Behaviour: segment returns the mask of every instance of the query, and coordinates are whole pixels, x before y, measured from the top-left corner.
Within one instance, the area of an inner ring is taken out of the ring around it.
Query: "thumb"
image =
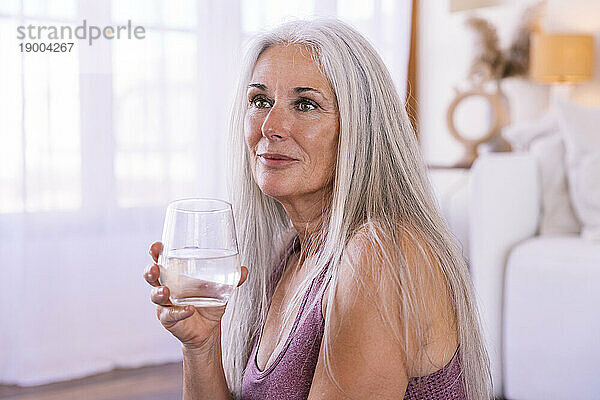
[[[237,286],[239,286],[246,281],[249,271],[247,267],[246,266],[242,266],[240,267],[241,273],[240,280]]]

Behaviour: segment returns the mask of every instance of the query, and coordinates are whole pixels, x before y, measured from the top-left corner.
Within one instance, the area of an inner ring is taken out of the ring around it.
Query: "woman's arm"
[[[221,356],[221,320],[226,306],[202,308],[174,306],[169,299],[169,287],[161,286],[159,281],[160,269],[157,262],[163,247],[162,243],[156,242],[151,246],[150,251],[154,264],[148,267],[144,274],[145,280],[154,288],[151,294],[151,299],[157,306],[157,317],[165,328],[181,341],[182,345],[184,376],[183,400],[203,399],[231,399],[224,374]],[[238,286],[244,282],[248,275],[248,270],[245,266],[241,266],[241,274]]]
[[[209,399],[214,400],[231,400],[231,396],[226,381],[221,359],[220,326],[212,337],[216,340],[210,340],[205,348],[192,349],[182,346],[183,362],[183,400],[200,400]]]
[[[403,399],[408,382],[408,375],[404,360],[403,339],[396,337],[382,316],[381,305],[393,297],[383,295],[371,271],[371,264],[376,259],[366,246],[357,245],[354,240],[348,245],[349,254],[356,254],[356,257],[345,257],[341,265],[337,288],[330,287],[335,293],[333,304],[327,304],[332,310],[332,317],[328,327],[331,337],[330,358],[333,375],[343,391],[339,389],[329,375],[325,365],[325,343],[321,343],[321,348],[308,400],[339,399]],[[385,304],[394,307],[397,313],[397,305]],[[360,284],[357,279],[363,280],[364,284]]]

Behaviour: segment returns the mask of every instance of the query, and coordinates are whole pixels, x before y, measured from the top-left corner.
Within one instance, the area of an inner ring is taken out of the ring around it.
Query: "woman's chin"
[[[266,195],[275,198],[281,198],[289,196],[293,194],[293,192],[289,185],[290,184],[283,184],[280,182],[260,182],[259,186],[262,192]]]

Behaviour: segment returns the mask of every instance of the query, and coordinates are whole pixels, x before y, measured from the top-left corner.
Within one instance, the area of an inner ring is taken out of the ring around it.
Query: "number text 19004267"
[[[34,43],[26,42],[20,42],[19,47],[21,52],[45,52],[58,53],[71,52],[74,42],[62,43],[43,43],[32,42]]]

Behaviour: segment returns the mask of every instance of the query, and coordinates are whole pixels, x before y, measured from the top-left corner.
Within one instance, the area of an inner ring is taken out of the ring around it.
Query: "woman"
[[[422,159],[404,107],[378,54],[361,35],[339,20],[292,21],[257,37],[250,45],[238,89],[230,132],[230,185],[243,265],[240,285],[225,308],[180,308],[170,304],[168,288],[155,287],[151,296],[162,324],[182,342],[184,365],[184,399],[399,399],[486,399],[490,397],[490,378],[468,271],[458,247],[435,207]],[[155,264],[145,271],[146,280],[156,287],[159,271]],[[150,249],[155,262],[162,246],[157,242]]]

